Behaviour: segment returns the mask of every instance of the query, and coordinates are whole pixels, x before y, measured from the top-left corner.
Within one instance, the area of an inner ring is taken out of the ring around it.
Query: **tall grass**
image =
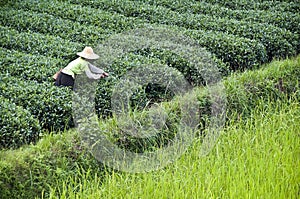
[[[50,198],[140,198],[238,198],[296,198],[299,194],[299,183],[300,177],[299,173],[300,137],[300,106],[297,100],[271,101],[259,100],[256,107],[251,113],[250,117],[244,120],[231,120],[222,133],[215,147],[209,155],[205,156],[199,155],[201,145],[200,140],[196,140],[188,152],[173,164],[166,168],[155,172],[135,174],[116,172],[107,169],[103,181],[96,176],[90,175],[88,171],[77,170],[80,173],[84,173],[80,178],[71,176],[60,183],[64,184],[63,188],[59,190],[54,187],[51,188]]]

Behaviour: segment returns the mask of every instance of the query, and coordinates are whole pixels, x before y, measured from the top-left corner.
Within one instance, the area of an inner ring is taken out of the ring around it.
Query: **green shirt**
[[[75,75],[81,74],[85,71],[89,69],[88,64],[89,66],[89,62],[88,62],[80,57],[76,59],[69,63],[62,71],[64,73],[70,75],[74,78],[75,78]]]

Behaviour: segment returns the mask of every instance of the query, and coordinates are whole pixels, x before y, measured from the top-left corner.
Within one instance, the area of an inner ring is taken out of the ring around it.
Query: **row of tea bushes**
[[[0,149],[7,148],[16,148],[21,146],[21,145],[33,143],[39,138],[41,132],[41,128],[37,119],[34,118],[30,113],[30,112],[20,106],[18,106],[9,100],[0,95]]]
[[[122,31],[134,28],[139,24],[143,24],[143,21],[128,17],[114,12],[106,11],[101,9],[97,9],[84,5],[86,4],[79,3],[73,4],[68,1],[67,2],[59,1],[55,0],[50,2],[45,0],[40,1],[37,5],[35,1],[26,1],[19,0],[12,2],[8,3],[7,5],[17,10],[21,9],[25,11],[33,11],[39,13],[46,13],[58,17],[62,19],[67,19],[72,20],[76,25],[77,21],[81,26],[85,26],[91,28],[93,25],[96,32],[99,28],[99,31],[104,33],[111,34],[117,32],[122,32]],[[97,32],[93,34],[100,33]],[[60,24],[63,26],[64,24]]]
[[[127,0],[123,1],[110,1],[108,0],[100,1],[82,0],[84,1],[72,0],[71,3],[80,3],[91,6],[95,8],[104,9],[117,12],[128,17],[136,17],[150,23],[155,23],[180,26],[190,29],[198,29],[220,31],[251,39],[257,40],[264,44],[267,51],[268,58],[269,61],[276,57],[285,57],[295,55],[299,44],[299,35],[272,25],[232,19],[216,17],[202,14],[188,14],[190,13],[181,14],[165,8],[161,6],[152,6],[148,4],[137,3],[137,2]]]
[[[53,81],[51,76],[63,66],[67,64],[66,60],[51,58],[45,56],[33,54],[29,54],[22,52],[14,50],[10,50],[5,48],[0,47],[0,64],[2,68],[2,74],[9,74],[24,80],[33,80],[41,83],[47,81]]]
[[[247,69],[251,69],[256,67],[263,63],[267,62],[267,53],[265,48],[263,44],[258,41],[236,36],[231,34],[227,34],[222,32],[213,31],[191,30],[183,30],[184,33],[192,38],[197,40],[198,43],[212,53],[218,58],[229,65],[230,65],[230,71],[242,71]]]
[[[191,30],[184,28],[177,28],[177,26],[169,26],[168,28],[180,31],[197,40],[201,46],[206,48],[220,59],[229,64],[232,70],[251,68],[267,61],[264,47],[257,41],[221,32],[217,30]],[[67,9],[74,9],[73,7],[65,5],[65,2],[54,2],[58,5],[55,7],[51,7],[48,2],[43,2],[38,5],[38,9],[34,6],[30,5],[30,2],[25,1],[22,3],[18,3],[18,9],[38,10],[45,12],[50,10],[54,11],[53,13],[62,18],[66,17],[76,21],[73,23],[82,23],[83,16],[90,16],[90,11],[88,10],[94,8],[85,7],[79,7],[76,9],[78,12],[78,18],[64,14],[62,11],[63,4]],[[51,22],[50,28],[44,23],[48,20],[46,16],[51,16],[53,19],[52,15],[32,13],[29,12],[25,15],[34,16],[45,16],[46,19],[39,21],[45,21],[42,23],[38,23],[30,28],[39,31],[44,32],[51,29],[54,29],[58,31],[63,30],[62,33],[57,33],[66,39],[70,39],[68,35],[72,35],[76,34],[76,30],[71,28],[64,27],[59,23],[60,19]],[[26,19],[17,19],[10,17],[9,23],[6,24],[15,24],[14,27],[27,28],[27,23],[31,23],[33,17]],[[98,35],[97,28],[90,28],[90,30],[97,32],[95,37],[92,37],[86,41],[95,42],[101,39],[103,35]],[[91,18],[87,17],[85,22],[96,26],[99,24],[93,20],[97,17],[95,16]],[[95,14],[98,9],[94,9],[93,11]],[[46,9],[47,6],[52,8],[50,9]],[[121,29],[116,29],[116,31],[121,31]],[[48,32],[52,34],[53,30]],[[135,21],[136,24],[141,23]],[[101,13],[97,15],[101,16]]]
[[[222,0],[224,1],[216,0],[205,0],[205,2],[208,2],[214,4],[218,4],[231,9],[238,10],[260,10],[275,11],[279,11],[286,12],[286,11],[294,13],[298,13],[300,8],[299,2],[293,0],[281,1],[275,0],[277,1],[265,0],[261,1],[253,0]]]
[[[101,28],[85,24],[84,25],[79,22],[72,21],[67,19],[62,19],[52,15],[43,13],[38,13],[31,11],[26,11],[18,9],[13,9],[9,7],[0,8],[0,15],[1,19],[0,24],[4,26],[8,26],[15,29],[19,31],[24,31],[28,30],[39,33],[44,34],[49,34],[61,37],[60,38],[80,43],[83,45],[92,45],[98,41],[104,39],[107,34],[107,31]]]
[[[27,110],[39,121],[39,125],[44,129],[53,130],[62,130],[69,127],[73,125],[72,122],[72,115],[71,90],[67,88],[63,88],[55,87],[51,83],[47,82],[43,83],[38,83],[34,81],[25,81],[17,77],[7,76],[0,76],[0,95],[6,98],[10,98],[10,102],[14,103],[18,106],[20,106]]]
[[[299,33],[300,25],[300,14],[296,12],[296,13],[288,11],[274,10],[247,10],[243,9],[239,10],[234,10],[221,6],[221,5],[204,2],[203,1],[199,2],[195,2],[187,0],[174,1],[168,0],[155,1],[153,0],[150,1],[140,0],[142,2],[148,3],[152,5],[159,6],[163,6],[180,13],[206,14],[218,17],[231,18],[233,19],[249,21],[261,23],[265,23],[280,27],[292,31],[290,32]]]
[[[47,56],[50,57],[66,59],[70,59],[74,57],[75,52],[79,52],[82,51],[82,45],[78,43],[65,40],[59,37],[50,35],[37,33],[29,31],[24,32],[20,32],[16,30],[9,27],[3,26],[0,25],[0,47],[11,49],[15,49],[19,51],[24,51],[28,53]]]

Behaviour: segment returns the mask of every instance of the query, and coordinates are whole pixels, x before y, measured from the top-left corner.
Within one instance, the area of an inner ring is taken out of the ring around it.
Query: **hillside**
[[[272,1],[242,0],[225,1],[211,0],[200,1],[196,0],[116,0],[17,0],[1,2],[0,17],[0,198],[202,198],[257,198],[295,198],[299,191],[299,174],[296,170],[299,164],[297,158],[299,141],[300,57],[300,4],[295,1],[283,0]],[[51,76],[77,57],[76,53],[82,51],[85,46],[91,46],[100,57],[95,64],[109,73],[107,78],[92,82],[81,76],[76,76],[75,90],[55,86]]]

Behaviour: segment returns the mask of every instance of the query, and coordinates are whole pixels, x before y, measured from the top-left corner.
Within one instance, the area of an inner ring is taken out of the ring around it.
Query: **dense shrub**
[[[296,1],[290,1],[286,2],[282,1],[273,1],[269,0],[260,2],[261,1],[253,0],[232,0],[234,1],[228,0],[223,1],[217,0],[205,0],[205,1],[210,3],[217,4],[227,7],[231,9],[244,10],[251,10],[249,9],[260,10],[279,11],[287,11],[295,13],[299,13],[300,6],[298,2]]]
[[[198,40],[200,45],[207,48],[211,52],[218,56],[217,57],[225,62],[228,62],[232,67],[232,69],[239,69],[250,68],[266,61],[264,50],[260,43],[255,41],[223,33],[216,31],[201,31],[203,30],[193,31],[187,30],[188,33]],[[58,6],[49,8],[49,3],[43,2],[38,5],[39,9],[35,6],[30,5],[26,0],[22,2],[18,3],[17,7],[25,9],[38,10],[42,10],[46,12],[53,12],[61,17],[67,17],[73,20],[77,20],[78,21],[82,20],[84,16],[91,16],[91,12],[96,13],[97,9],[89,10],[93,8],[84,9],[81,7],[79,7],[75,10],[79,13],[75,16],[68,15],[63,11],[65,6],[65,8],[76,9],[69,6],[62,2],[56,2]],[[98,15],[102,17],[101,13],[94,16],[92,18],[88,17],[85,18],[85,22],[89,22],[95,25],[99,24],[95,20]],[[58,30],[64,29],[59,24],[59,18],[55,23],[57,23],[58,27],[49,26]],[[122,26],[118,27],[115,27],[115,31],[122,31]],[[49,27],[42,22],[41,26],[45,26],[46,30]],[[93,39],[98,37],[91,37],[89,42],[94,42]],[[35,23],[34,28],[38,29],[39,25]],[[71,32],[73,31],[67,30],[64,32],[59,34],[65,34],[65,32]],[[16,22],[15,22],[17,26],[23,26]],[[120,20],[122,19],[116,19],[116,22]],[[21,22],[25,20],[20,19]],[[78,17],[79,14],[82,17]],[[30,22],[33,19],[29,19]],[[138,23],[135,20],[134,23]],[[96,38],[94,41],[98,41]],[[67,27],[70,29],[68,25]]]
[[[73,41],[81,43],[83,45],[93,45],[98,42],[104,38],[108,31],[102,28],[86,24],[81,24],[81,23],[65,19],[62,19],[52,15],[43,13],[38,13],[30,11],[19,10],[15,10],[11,8],[3,7],[5,8],[1,8],[0,15],[1,19],[1,25],[8,26],[16,29],[19,31],[29,30],[35,32],[46,34],[50,34],[56,36],[58,36],[64,39]]]
[[[272,25],[245,21],[240,21],[233,19],[214,17],[208,15],[198,14],[196,15],[187,13],[185,14],[180,14],[160,6],[153,6],[132,1],[111,1],[107,0],[103,1],[97,1],[83,0],[85,1],[71,0],[75,3],[82,3],[98,8],[115,11],[128,17],[136,17],[145,20],[146,22],[181,26],[190,29],[198,29],[220,31],[248,38],[257,40],[264,44],[267,50],[267,54],[269,58],[269,61],[276,57],[284,57],[294,55],[296,54],[296,50],[299,44],[299,36],[288,31]]]
[[[121,32],[127,29],[131,29],[135,27],[139,24],[143,23],[142,21],[131,17],[125,17],[124,15],[118,14],[114,12],[109,11],[105,11],[101,9],[95,9],[91,7],[87,6],[82,6],[85,4],[79,3],[73,4],[68,1],[52,1],[50,2],[45,0],[41,1],[37,4],[33,1],[27,1],[17,0],[19,1],[10,2],[9,5],[15,9],[21,9],[31,11],[46,13],[55,16],[60,17],[56,20],[69,19],[75,21],[79,23],[83,26],[89,27],[93,29],[99,29],[101,33],[105,33],[110,34],[117,32]],[[90,27],[94,25],[94,28]]]
[[[39,120],[39,123],[42,128],[50,130],[57,130],[67,128],[72,126],[72,122],[71,95],[70,89],[64,88],[55,87],[50,83],[39,83],[32,81],[23,81],[18,78],[10,76],[11,77],[0,76],[0,95],[10,99],[14,103],[19,106],[23,106],[27,110],[36,118]]]
[[[248,68],[258,65],[265,62],[266,60],[263,46],[259,43],[255,41],[243,38],[237,37],[223,33],[210,31],[200,31],[187,31],[189,35],[193,36],[194,38],[198,40],[200,45],[207,48],[211,52],[218,56],[217,57],[225,62],[227,62],[231,65],[233,70]],[[71,30],[71,26],[65,26],[65,23],[55,23],[50,26],[49,23],[40,22],[41,24],[35,22],[33,26],[26,23],[33,24],[32,21],[38,21],[33,19],[35,18],[24,19],[24,17],[20,17],[17,21],[16,19],[8,20],[6,23],[11,26],[16,26],[19,30],[30,28],[28,29],[44,32],[48,30],[51,34],[56,32],[48,29],[52,28],[60,32],[56,35],[60,35],[64,38],[68,39],[70,37],[76,39],[68,34],[68,32],[71,34],[77,34],[76,30]],[[96,41],[100,40],[100,37],[94,36],[89,37],[87,34],[87,37],[81,37],[89,43],[93,43]],[[36,14],[31,14],[41,21],[40,17],[43,19],[44,18]],[[98,32],[92,28],[89,29],[97,35],[98,35]],[[44,21],[48,21],[48,17],[45,17]],[[65,31],[61,32],[62,29],[66,29]],[[78,35],[79,38],[83,35]],[[64,24],[63,26],[60,24]],[[22,14],[23,12],[19,13]]]
[[[100,81],[96,89],[97,93],[96,98],[96,109],[97,113],[101,116],[107,116],[112,114],[111,106],[111,102],[112,94],[115,88],[120,82],[124,78],[128,78],[127,74],[136,69],[139,71],[138,68],[144,65],[150,66],[153,65],[159,65],[164,64],[168,66],[176,68],[181,72],[182,72],[186,79],[191,75],[199,75],[199,70],[193,74],[186,72],[188,71],[180,71],[179,67],[180,64],[174,65],[176,57],[171,57],[172,54],[165,55],[165,57],[169,57],[169,62],[168,60],[162,61],[154,55],[155,49],[151,50],[147,48],[148,52],[143,51],[132,52],[127,54],[120,59],[115,60],[113,64],[107,67],[107,71],[109,71],[110,75],[106,80]],[[141,85],[141,87],[134,90],[132,92],[131,100],[133,108],[144,109],[146,105],[149,101],[156,102],[164,97],[164,93],[169,90],[164,86],[160,85],[152,85],[152,87],[147,84],[145,85]],[[203,83],[200,79],[198,80],[192,77],[191,82],[193,80],[199,84]],[[158,91],[157,87],[162,86],[162,89]],[[146,88],[151,89],[146,93]],[[183,61],[181,67],[185,66]],[[157,74],[158,76],[162,76],[164,74]],[[127,93],[131,92],[129,89]],[[165,97],[164,100],[168,100]],[[152,54],[152,56],[149,55]],[[192,67],[189,68],[192,69]]]
[[[0,46],[9,49],[16,49],[18,50],[45,56],[59,58],[70,59],[74,57],[74,53],[82,51],[83,45],[78,43],[65,40],[61,39],[60,37],[42,34],[36,33],[29,31],[24,32],[20,32],[16,30],[9,27],[1,26],[0,24]]]
[[[270,60],[274,55],[283,57],[294,54],[297,44],[297,36],[276,27],[262,24],[253,24],[253,22],[241,22],[234,20],[220,19],[206,15],[194,15],[182,14],[178,15],[176,12],[172,12],[160,7],[159,9],[154,6],[145,5],[140,3],[136,5],[131,2],[124,3],[107,1],[103,2],[74,2],[74,3],[93,6],[94,8],[78,6],[68,6],[66,2],[56,2],[50,5],[48,2],[42,2],[37,5],[33,6],[32,2],[22,1],[14,7],[25,9],[54,13],[60,17],[64,18],[66,17],[79,22],[84,19],[84,21],[92,24],[98,26],[103,19],[98,19],[98,23],[95,19],[102,16],[102,9],[106,9],[109,11],[115,11],[130,17],[125,18],[131,19],[126,23],[136,26],[140,26],[141,20],[131,21],[132,16],[137,17],[142,19],[144,24],[146,21],[182,26],[188,28],[201,28],[209,31],[200,30],[197,37],[202,45],[218,56],[218,58],[230,63],[235,68],[240,66],[243,68],[253,67],[247,63],[259,64],[266,61],[265,59],[252,60],[253,56],[248,54],[252,51],[243,49],[250,47],[257,53],[255,57],[262,57],[262,52],[256,52],[258,42],[252,40],[255,39],[265,45]],[[217,47],[209,45],[217,42],[221,48],[224,49],[223,46],[234,45],[229,47],[229,49],[221,50]],[[235,38],[227,33],[237,34],[240,37],[248,37],[252,41],[240,38]],[[116,32],[126,29],[126,27],[121,25],[118,27],[113,27]],[[69,14],[65,9],[73,9],[73,15]],[[230,38],[242,41],[242,43],[236,43]],[[113,23],[117,23],[121,20],[117,18]],[[249,61],[242,60],[248,56]],[[105,27],[106,23],[100,25]],[[226,33],[219,33],[220,30]],[[206,39],[199,39],[204,36]],[[196,31],[192,31],[194,36]],[[233,52],[234,51],[239,51],[239,53]],[[239,27],[237,29],[233,27]]]
[[[55,5],[45,1],[33,6],[33,2],[27,1],[22,1],[12,6],[19,8],[46,12],[52,15],[53,14],[63,18],[68,18],[79,22],[90,23],[96,26],[101,25],[102,29],[108,29],[107,32],[113,29],[116,33],[146,22],[159,23],[182,26],[187,28],[220,31],[237,35],[241,37],[246,37],[251,39],[255,39],[261,42],[265,45],[270,61],[274,56],[279,57],[284,57],[292,55],[299,51],[299,38],[298,34],[294,34],[271,25],[262,24],[253,22],[254,18],[259,20],[264,18],[259,15],[256,17],[251,14],[263,13],[267,17],[274,20],[284,25],[294,22],[298,25],[299,16],[294,17],[280,13],[281,18],[280,21],[273,11],[266,14],[262,12],[247,12],[236,18],[240,20],[244,20],[244,17],[248,17],[249,21],[238,21],[233,19],[235,15],[239,15],[239,11],[233,13],[219,14],[217,13],[212,17],[208,15],[184,13],[186,14],[179,14],[163,7],[128,1],[117,2],[105,1],[98,2],[85,0],[84,4],[95,8],[86,7],[69,3],[71,2],[55,2]],[[128,16],[126,18],[115,14],[109,17],[103,17],[112,11]],[[72,2],[79,4],[83,3],[82,1],[73,0]],[[113,27],[106,27],[106,24],[117,24]],[[281,20],[285,16],[292,17],[291,19]],[[109,23],[107,18],[112,18],[113,23]],[[183,1],[181,5],[187,5]],[[257,21],[265,23],[268,21]],[[294,27],[297,31],[297,27],[290,25]],[[141,18],[143,21],[136,19]],[[195,6],[191,6],[196,10]],[[176,1],[171,4],[174,5]],[[108,11],[107,13],[103,9]],[[271,14],[273,16],[268,17]]]
[[[30,113],[30,112],[24,109],[20,106],[15,105],[15,104],[4,97],[0,96],[0,149],[5,148],[15,148],[25,144],[29,144],[35,142],[39,137],[41,132],[41,128],[37,119],[34,118]]]
[[[271,24],[275,26],[289,30],[292,32],[299,33],[300,25],[300,17],[299,13],[296,13],[288,11],[272,10],[273,11],[265,10],[250,10],[240,9],[234,10],[221,6],[221,5],[204,2],[203,1],[199,2],[195,2],[187,0],[182,1],[182,0],[178,1],[166,0],[155,1],[155,0],[150,1],[140,0],[142,2],[148,3],[152,5],[159,6],[163,6],[168,8],[176,12],[182,13],[205,14],[214,16],[218,17],[231,18],[235,19],[255,22]]]
[[[0,64],[2,68],[2,73],[11,75],[24,80],[34,80],[38,82],[53,81],[52,76],[59,68],[63,67],[67,64],[66,60],[51,58],[45,56],[33,54],[28,54],[14,50],[5,49],[0,47]]]
[[[240,37],[233,35],[220,32],[211,31],[193,30],[184,30],[183,32],[187,35],[197,40],[200,45],[204,47],[218,58],[224,62],[230,64],[230,71],[240,71],[253,68],[263,63],[267,62],[267,57],[266,50],[262,43],[255,40],[251,40],[246,38]]]

